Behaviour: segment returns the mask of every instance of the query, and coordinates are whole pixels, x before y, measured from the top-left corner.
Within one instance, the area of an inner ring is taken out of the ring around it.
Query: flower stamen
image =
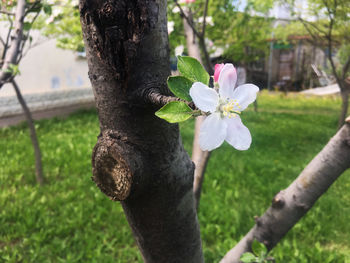
[[[239,110],[241,107],[237,101],[238,100],[231,100],[227,99],[224,103],[223,102],[219,108],[219,109],[222,114],[222,116],[230,118],[234,118],[235,117],[239,114],[241,114],[241,111]]]

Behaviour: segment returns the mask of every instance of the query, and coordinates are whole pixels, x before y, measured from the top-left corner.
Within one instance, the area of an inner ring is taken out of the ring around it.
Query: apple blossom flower
[[[256,85],[250,84],[243,84],[234,89],[237,79],[236,70],[232,64],[216,65],[215,70],[219,75],[217,79],[219,87],[218,91],[200,82],[195,82],[190,89],[190,95],[196,107],[202,111],[207,113],[208,115],[202,124],[200,130],[199,141],[200,147],[203,151],[207,150],[210,151],[220,146],[225,140],[231,145],[238,150],[246,150],[250,147],[252,139],[248,128],[243,124],[239,115],[250,104],[256,100],[257,93],[259,89]]]
[[[170,35],[174,30],[175,22],[173,21],[168,21],[167,24],[168,31],[168,35]]]
[[[206,16],[206,24],[209,25],[213,26],[214,24],[212,16]],[[202,23],[204,22],[204,18],[203,16],[198,18],[198,23]]]

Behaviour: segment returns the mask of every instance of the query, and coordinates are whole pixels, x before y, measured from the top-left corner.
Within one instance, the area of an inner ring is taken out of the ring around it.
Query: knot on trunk
[[[273,198],[272,203],[272,207],[276,209],[281,209],[285,205],[284,192],[283,190],[281,191]]]
[[[348,116],[345,121],[347,124],[350,124],[350,116]]]
[[[102,133],[94,149],[92,158],[93,174],[93,180],[103,193],[107,195],[112,201],[122,201],[129,197],[132,190],[135,179],[138,175],[139,171],[142,170],[142,162],[140,156],[134,147],[127,143],[127,137],[120,135],[117,131],[107,130]]]

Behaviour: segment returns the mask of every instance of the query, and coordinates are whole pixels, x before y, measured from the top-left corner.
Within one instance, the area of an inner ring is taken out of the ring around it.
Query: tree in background
[[[224,50],[222,57],[227,60],[237,62],[247,70],[247,79],[251,81],[251,73],[250,63],[258,60],[265,56],[268,51],[268,40],[271,36],[272,26],[273,19],[269,17],[269,13],[276,1],[268,1],[248,0],[245,6],[241,6],[238,10],[239,5],[243,5],[238,1],[228,1],[223,5],[216,4],[210,9],[215,27],[208,28],[208,36],[213,42],[215,46],[220,47]]]
[[[277,29],[278,35],[287,38],[286,34],[303,34],[309,36],[311,44],[325,51],[331,70],[340,89],[342,103],[340,115],[338,121],[338,129],[343,125],[348,111],[350,88],[350,37],[350,8],[349,1],[345,0],[311,0],[307,1],[308,6],[307,9],[299,8],[295,1],[284,1],[291,6],[296,21],[291,21],[287,28],[281,28]]]
[[[21,0],[16,1],[2,1],[0,8],[0,18],[2,23],[8,23],[8,28],[5,40],[0,37],[0,41],[2,46],[2,51],[0,63],[0,88],[7,83],[11,83],[15,90],[18,100],[22,107],[30,130],[30,136],[34,150],[35,160],[36,180],[41,185],[44,181],[41,156],[41,153],[35,127],[31,113],[27,105],[15,80],[16,75],[20,74],[18,68],[21,60],[32,46],[32,39],[30,33],[35,21],[41,13],[50,14],[51,12],[51,6],[42,1],[36,0],[29,1]]]
[[[221,0],[217,1],[210,1],[199,0],[189,3],[184,3],[169,1],[168,8],[168,19],[173,22],[173,30],[169,37],[171,52],[179,45],[187,46],[184,37],[186,35],[183,28],[183,21],[188,21],[194,36],[198,38],[198,44],[207,69],[207,57],[204,51],[206,49],[209,56],[214,54],[218,49],[222,50],[221,59],[238,62],[243,66],[248,66],[249,63],[257,60],[268,51],[268,40],[271,36],[273,19],[268,16],[271,9],[274,5],[275,1],[267,1],[251,0],[246,2],[244,6],[240,1]],[[187,7],[190,11],[190,16],[186,19],[181,19],[187,14],[178,7]]]

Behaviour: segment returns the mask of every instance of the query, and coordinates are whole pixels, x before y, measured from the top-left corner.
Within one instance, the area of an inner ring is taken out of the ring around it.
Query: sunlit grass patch
[[[36,122],[43,157],[44,171],[47,182],[42,188],[38,187],[35,182],[33,153],[27,129],[25,125],[0,130],[0,262],[143,262],[134,241],[120,204],[111,201],[103,195],[91,180],[91,153],[99,132],[96,112],[92,110],[79,112],[65,119],[58,118]],[[262,214],[270,204],[272,198],[280,190],[287,187],[335,133],[340,102],[338,98],[318,98],[262,92],[258,99],[258,112],[254,112],[252,107],[242,115],[243,121],[252,133],[253,141],[250,151],[239,152],[226,143],[212,154],[204,182],[199,218],[206,262],[218,262],[223,255],[240,240],[254,224],[254,216]],[[350,262],[349,242],[350,238],[350,205],[350,172],[342,176],[272,252],[278,262],[321,262]],[[191,151],[194,121],[181,124],[183,141],[187,150]]]

